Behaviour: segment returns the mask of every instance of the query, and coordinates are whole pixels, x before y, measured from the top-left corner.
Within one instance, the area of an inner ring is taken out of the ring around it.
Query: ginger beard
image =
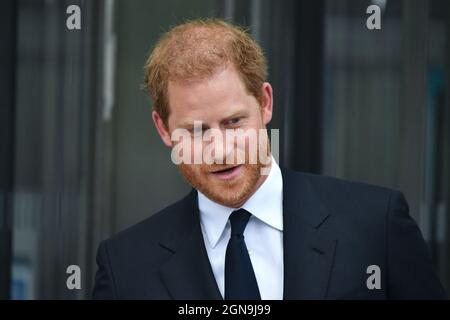
[[[270,157],[270,146],[266,131],[261,140],[258,137],[256,163],[250,163],[250,159],[254,159],[249,154],[248,142],[244,148],[235,147],[235,156],[232,164],[226,164],[225,159],[222,164],[188,164],[182,163],[178,165],[179,170],[190,185],[194,188],[202,193],[211,200],[222,205],[229,207],[239,207],[252,195],[267,176],[261,175],[262,169],[271,164],[269,159],[265,157]],[[217,177],[214,173],[228,168],[235,167],[239,165],[238,171],[233,178],[224,180]],[[260,159],[260,150],[262,150],[262,155],[264,158]],[[269,160],[269,165],[265,164]]]

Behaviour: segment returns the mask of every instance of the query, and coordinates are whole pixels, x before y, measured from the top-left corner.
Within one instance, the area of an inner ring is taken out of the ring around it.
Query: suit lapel
[[[184,201],[184,209],[180,216],[182,216],[175,233],[168,234],[166,238],[162,240],[160,244],[165,250],[169,250],[172,254],[168,261],[161,266],[160,271],[161,278],[173,299],[222,299],[210,265],[205,246],[200,225],[196,190],[192,190],[188,196]]]
[[[283,232],[284,254],[284,299],[322,299],[326,298],[337,241],[327,224],[330,213],[305,175],[282,169],[283,177]]]

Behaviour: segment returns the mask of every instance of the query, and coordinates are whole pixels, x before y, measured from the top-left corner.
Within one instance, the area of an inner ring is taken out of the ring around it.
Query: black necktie
[[[225,268],[225,300],[260,300],[260,294],[254,272],[245,242],[243,234],[248,221],[251,215],[249,212],[243,209],[239,209],[231,214],[229,218],[231,225],[231,236],[226,249]]]

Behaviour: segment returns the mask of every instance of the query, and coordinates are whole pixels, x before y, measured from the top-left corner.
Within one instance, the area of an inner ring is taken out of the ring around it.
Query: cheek
[[[180,167],[181,171],[185,173],[188,177],[196,179],[199,179],[201,176],[203,180],[203,178],[205,174],[203,169],[202,169],[201,165],[187,164],[181,164]]]

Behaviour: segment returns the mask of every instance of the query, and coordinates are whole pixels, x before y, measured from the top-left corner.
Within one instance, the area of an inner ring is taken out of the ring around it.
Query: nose
[[[234,163],[235,143],[234,139],[227,139],[225,130],[223,130],[216,128],[212,128],[206,132],[205,138],[204,153],[205,162],[209,164],[230,164]],[[228,162],[232,161],[232,163]]]

